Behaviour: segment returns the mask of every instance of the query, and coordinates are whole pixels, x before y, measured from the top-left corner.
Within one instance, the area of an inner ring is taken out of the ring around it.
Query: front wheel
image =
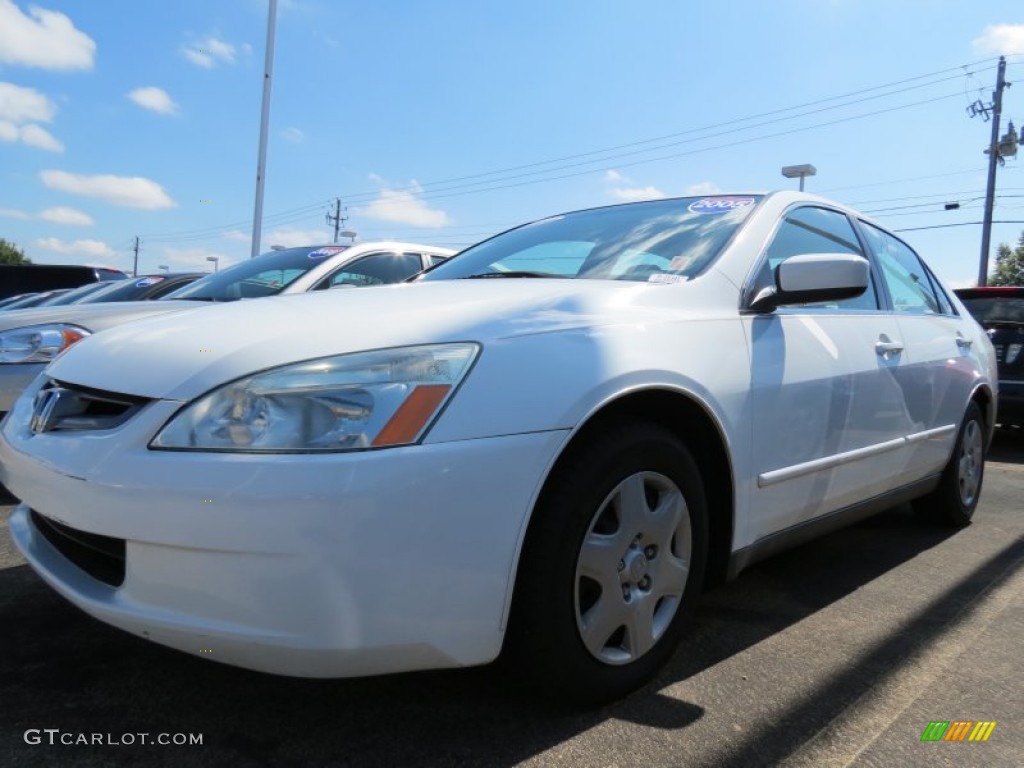
[[[970,524],[980,497],[984,472],[985,450],[985,424],[981,408],[973,400],[968,406],[956,440],[953,453],[942,474],[938,487],[930,494],[914,502],[915,510],[927,518],[952,527],[964,527]]]
[[[549,482],[534,514],[523,550],[509,630],[508,650],[517,668],[526,670],[535,684],[556,698],[582,704],[599,704],[624,695],[648,682],[674,651],[701,586],[707,550],[707,511],[700,473],[687,447],[670,431],[652,424],[623,424],[606,429],[584,446],[575,448]]]

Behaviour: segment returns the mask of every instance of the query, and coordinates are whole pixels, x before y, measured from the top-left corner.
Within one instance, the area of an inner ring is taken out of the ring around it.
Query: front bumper
[[[567,433],[556,431],[353,453],[274,456],[150,451],[145,444],[179,404],[155,401],[122,427],[99,433],[29,435],[16,407],[0,437],[0,480],[24,502],[9,519],[13,539],[35,570],[53,587],[81,609],[110,624],[179,650],[243,667],[294,676],[339,677],[486,663],[498,655],[516,555],[539,483]],[[30,510],[68,529],[123,541],[123,582],[118,587],[88,574],[42,534]]]

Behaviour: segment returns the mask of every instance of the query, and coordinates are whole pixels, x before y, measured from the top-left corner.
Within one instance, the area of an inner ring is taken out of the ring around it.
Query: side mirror
[[[774,272],[775,285],[761,289],[750,303],[750,309],[760,313],[770,312],[780,306],[843,300],[861,295],[868,288],[870,267],[868,261],[861,256],[852,254],[804,254],[790,257],[778,264]]]

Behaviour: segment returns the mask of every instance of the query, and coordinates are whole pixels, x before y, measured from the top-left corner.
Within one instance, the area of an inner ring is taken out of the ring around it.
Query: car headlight
[[[471,367],[480,347],[472,343],[452,343],[390,349],[328,357],[279,367],[228,383],[197,399],[174,415],[151,442],[150,448],[176,450],[262,452],[343,451],[411,444],[421,437]]]
[[[1006,355],[1006,363],[1011,364],[1015,363],[1021,351],[1022,347],[1022,343],[1013,343],[1008,345]]]
[[[63,351],[90,334],[87,329],[67,324],[43,324],[34,326],[28,326],[0,332],[0,364],[37,363],[47,363],[53,360]]]

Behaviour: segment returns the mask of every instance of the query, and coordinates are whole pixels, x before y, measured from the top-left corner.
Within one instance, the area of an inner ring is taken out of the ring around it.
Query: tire
[[[915,511],[928,520],[951,527],[961,528],[970,524],[980,496],[984,472],[985,448],[985,421],[980,407],[973,400],[968,406],[957,436],[952,455],[941,476],[938,487],[928,495],[917,500],[913,504]]]
[[[669,658],[687,625],[702,583],[707,555],[707,514],[703,485],[697,466],[686,446],[671,432],[655,424],[633,423],[588,431],[591,439],[572,450],[549,480],[535,510],[521,556],[506,645],[511,668],[534,688],[563,704],[594,706],[622,697],[650,681]]]

